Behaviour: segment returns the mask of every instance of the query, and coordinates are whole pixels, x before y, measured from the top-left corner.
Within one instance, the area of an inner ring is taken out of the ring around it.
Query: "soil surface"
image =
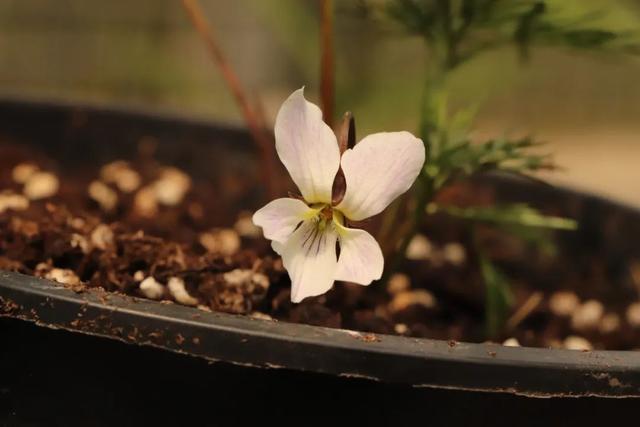
[[[612,254],[603,252],[602,236],[586,242],[584,233],[578,238],[565,231],[556,236],[557,250],[544,250],[488,227],[476,226],[474,233],[467,222],[440,214],[427,217],[421,235],[412,242],[400,273],[392,275],[387,283],[376,283],[368,287],[338,282],[330,293],[295,304],[290,303],[290,282],[280,259],[250,220],[250,212],[243,212],[233,221],[221,220],[219,202],[209,184],[192,178],[187,172],[146,157],[119,160],[100,166],[86,165],[86,169],[69,171],[35,149],[4,142],[0,144],[0,268],[54,280],[80,293],[91,287],[210,310],[253,316],[272,321],[288,321],[368,332],[478,342],[486,340],[484,325],[484,286],[473,241],[481,245],[506,274],[512,284],[514,301],[505,330],[491,340],[513,345],[589,349],[640,349],[640,256],[637,250],[606,242],[620,250]],[[440,194],[441,201],[461,205],[490,204],[494,197],[490,188],[461,183]],[[544,212],[580,216],[581,205],[568,203],[568,207],[542,206]],[[615,216],[598,226],[617,235],[620,225]]]

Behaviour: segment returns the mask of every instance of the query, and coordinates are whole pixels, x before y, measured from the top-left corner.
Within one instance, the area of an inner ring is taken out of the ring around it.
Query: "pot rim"
[[[99,288],[77,293],[51,281],[11,272],[0,272],[0,315],[33,322],[41,326],[114,339],[133,344],[155,347],[210,360],[263,368],[282,368],[415,386],[489,392],[504,392],[533,397],[569,397],[588,396],[611,397],[640,397],[640,353],[632,351],[584,351],[503,346],[491,343],[467,343],[367,333],[252,318],[248,316],[203,311],[175,304],[168,304],[105,291]]]

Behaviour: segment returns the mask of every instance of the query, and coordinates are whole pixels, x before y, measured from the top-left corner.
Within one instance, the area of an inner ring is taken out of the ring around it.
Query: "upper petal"
[[[314,215],[318,211],[311,208],[301,201],[293,198],[281,198],[272,201],[254,213],[252,220],[255,225],[262,227],[265,238],[278,242],[284,243],[290,236],[300,222]]]
[[[377,214],[386,208],[394,199],[409,189],[419,174],[425,160],[425,150],[423,142],[408,132],[377,133],[370,135],[361,140],[355,147],[344,152],[341,164],[346,180],[346,192],[344,198],[337,207],[341,211],[351,220],[361,220]]]
[[[336,246],[337,234],[331,223],[323,230],[319,228],[316,221],[310,220],[304,222],[293,234],[284,246],[280,248],[284,266],[288,272],[292,283],[291,300],[296,303],[307,297],[320,295],[328,291],[333,285],[337,263]]]
[[[340,252],[335,279],[345,281],[356,283],[363,285],[369,285],[373,280],[377,280],[381,278],[384,266],[384,258],[380,247],[376,240],[367,232],[363,230],[347,228],[337,224],[339,238]]]
[[[322,114],[319,108],[305,99],[303,95],[303,89],[298,89],[282,105],[276,118],[275,127],[276,149],[281,160],[285,166],[307,202],[312,203],[322,202],[331,203],[332,184],[340,165],[340,154],[335,135],[329,126],[322,121]]]

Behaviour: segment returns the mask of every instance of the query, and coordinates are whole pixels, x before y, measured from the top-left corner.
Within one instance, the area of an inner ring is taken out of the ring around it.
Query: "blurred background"
[[[3,0],[0,5],[0,96],[56,100],[151,109],[205,120],[243,124],[242,118],[218,72],[188,20],[178,0],[99,1],[95,0]],[[534,48],[530,60],[523,64],[514,48],[508,46],[483,55],[457,70],[450,83],[454,105],[479,107],[473,135],[479,139],[491,136],[530,134],[545,142],[564,170],[545,176],[554,181],[640,206],[640,57],[596,53],[578,53],[560,48]],[[292,90],[305,85],[308,99],[318,102],[319,62],[319,10],[317,0],[204,0],[200,1],[227,56],[257,104],[262,105],[266,119],[272,122],[279,106]],[[337,113],[350,109],[357,119],[359,135],[385,130],[417,130],[423,74],[428,63],[422,39],[408,35],[392,23],[371,16],[359,0],[337,0],[335,22]],[[557,0],[552,2],[569,15],[596,12],[600,24],[619,31],[640,31],[640,0]]]

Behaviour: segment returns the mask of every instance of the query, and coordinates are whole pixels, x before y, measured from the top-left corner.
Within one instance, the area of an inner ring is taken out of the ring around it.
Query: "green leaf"
[[[554,255],[557,250],[552,239],[551,230],[576,230],[578,225],[575,220],[562,217],[544,215],[536,209],[525,204],[500,205],[487,207],[471,207],[463,208],[452,206],[441,207],[432,203],[427,206],[427,213],[432,214],[441,211],[453,216],[467,220],[487,223],[499,228],[510,234],[515,236],[524,241],[537,246],[539,250],[548,255]]]
[[[512,140],[505,138],[491,140],[478,144],[447,132],[448,137],[442,140],[448,143],[438,145],[438,150],[434,150],[430,161],[438,171],[438,175],[432,177],[435,183],[434,187],[437,189],[457,178],[466,177],[478,173],[498,170],[525,176],[529,173],[543,169],[553,169],[554,167],[549,155],[533,153],[529,150],[540,145],[529,138]]]
[[[603,26],[601,22],[606,11],[593,10],[586,12],[578,12],[546,0],[389,0],[386,4],[387,15],[402,25],[410,33],[423,36],[432,51],[446,51],[448,56],[445,68],[452,69],[481,53],[510,43],[517,47],[523,58],[527,57],[532,47],[538,45],[551,45],[586,50],[603,50],[623,54],[636,54],[640,49],[637,34]]]
[[[496,336],[503,330],[513,303],[513,298],[509,283],[504,275],[488,258],[484,253],[480,252],[479,257],[480,267],[485,286],[485,330],[487,337],[491,338]]]
[[[502,205],[483,207],[470,207],[462,208],[454,206],[429,206],[429,212],[443,211],[450,215],[469,220],[485,222],[495,224],[554,229],[559,230],[576,230],[578,226],[575,220],[563,217],[545,215],[536,209],[526,204],[513,204],[509,205]]]

